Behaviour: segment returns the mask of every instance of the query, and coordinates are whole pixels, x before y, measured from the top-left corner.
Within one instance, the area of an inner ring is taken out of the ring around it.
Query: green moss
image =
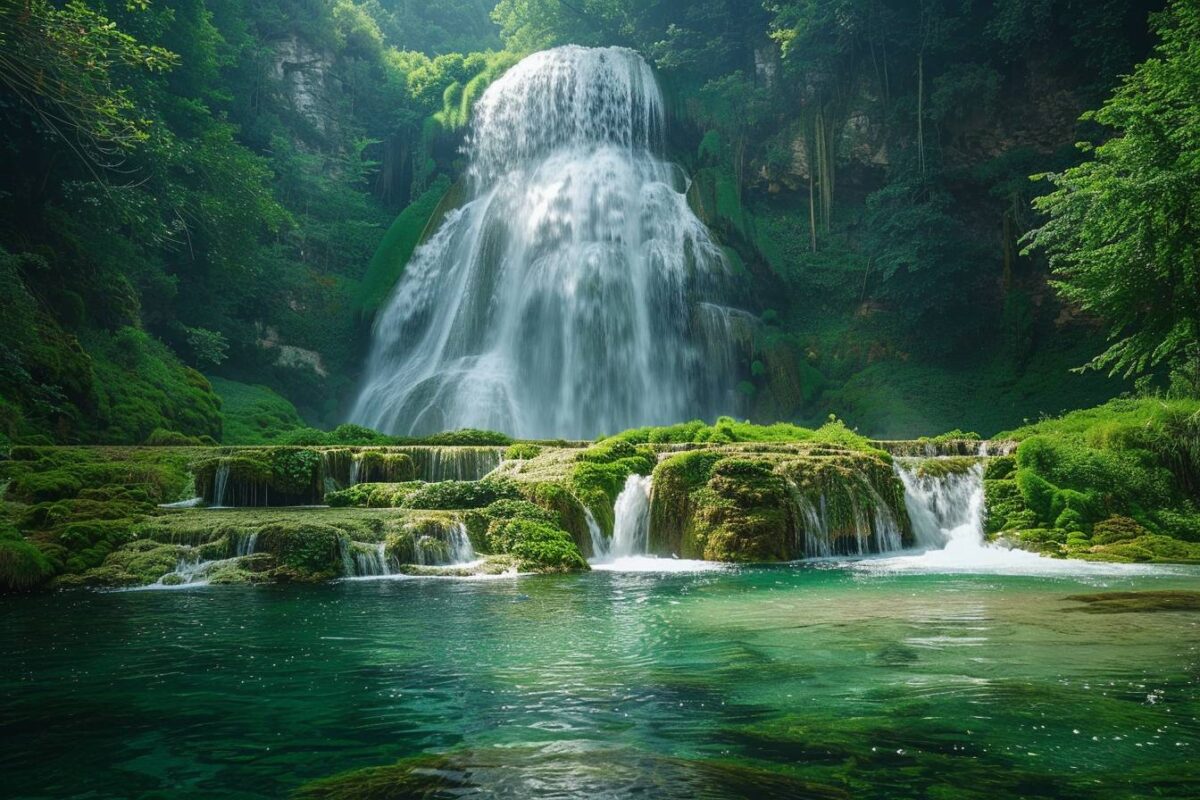
[[[479,481],[445,481],[426,484],[407,495],[402,501],[404,507],[415,509],[457,509],[482,508],[500,499],[519,499],[521,495],[519,490],[513,482],[501,479],[488,479]]]
[[[423,444],[433,446],[505,446],[513,443],[512,437],[502,433],[476,429],[465,428],[463,429],[433,434],[412,440],[400,439],[398,443]]]
[[[521,459],[531,459],[537,457],[543,449],[538,445],[526,442],[520,442],[511,445],[505,450],[504,459],[508,460]]]
[[[75,497],[84,485],[77,476],[65,470],[51,470],[43,472],[28,473],[17,478],[9,488],[10,495],[28,502],[38,502]]]
[[[278,564],[272,574],[273,579],[309,582],[327,580],[340,576],[342,569],[342,553],[349,545],[349,539],[343,531],[331,525],[313,521],[286,524],[282,523],[268,523],[261,528],[257,544],[259,550],[273,555]]]
[[[174,431],[161,428],[156,428],[146,439],[143,444],[147,446],[208,446],[217,445],[216,441],[209,436],[191,436]]]
[[[401,453],[391,453],[375,450],[367,450],[358,454],[359,478],[362,482],[400,483],[413,481],[416,477],[414,462],[409,455]]]
[[[304,422],[291,402],[266,386],[245,384],[221,378],[209,378],[214,391],[221,399],[221,410],[223,422],[223,442],[227,444],[250,445],[279,444],[286,434],[305,428]]]
[[[553,572],[586,571],[588,566],[570,534],[554,525],[527,518],[515,518],[488,529],[488,543],[493,552],[504,553],[517,557],[521,571]]]
[[[425,486],[423,482],[415,481],[397,483],[364,483],[356,484],[346,489],[327,493],[325,497],[325,503],[335,508],[350,507],[394,508],[403,506],[406,497]]]
[[[124,327],[111,334],[98,332],[90,333],[84,344],[93,357],[98,393],[97,428],[91,439],[108,442],[141,443],[157,428],[178,431],[189,436],[208,436],[215,440],[221,439],[220,401],[203,375],[183,365],[165,345],[142,331],[132,327]]]
[[[1002,480],[1011,478],[1016,468],[1016,461],[1015,456],[998,456],[990,458],[985,461],[984,480]]]
[[[10,535],[0,539],[0,593],[20,592],[35,589],[49,579],[53,573],[53,567],[43,552],[31,542],[12,538]]]

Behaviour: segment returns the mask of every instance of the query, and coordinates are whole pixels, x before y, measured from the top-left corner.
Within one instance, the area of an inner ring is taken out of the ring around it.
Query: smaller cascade
[[[215,469],[213,480],[213,501],[210,507],[221,508],[226,507],[226,498],[230,474],[230,466],[228,460],[222,458]]]
[[[146,588],[156,588],[186,586],[202,586],[208,584],[210,576],[213,570],[224,565],[236,563],[239,557],[234,557],[206,560],[193,556],[183,556],[178,562],[174,570]]]
[[[407,454],[412,460],[416,479],[428,482],[439,482],[447,480],[478,481],[500,466],[505,449],[498,447],[466,446],[411,446],[393,448],[391,452]]]
[[[448,538],[449,548],[450,564],[455,565],[470,563],[478,560],[470,540],[466,526],[463,522],[456,522],[451,527]]]
[[[389,566],[393,564],[427,566],[455,566],[469,564],[479,561],[472,545],[466,525],[460,521],[424,520],[409,524],[400,535],[390,537],[383,552]]]
[[[614,530],[609,555],[616,558],[645,555],[648,548],[650,520],[650,502],[652,486],[652,477],[632,474],[628,478],[614,505]]]
[[[355,542],[351,544],[352,565],[353,569],[351,574],[355,577],[370,577],[387,576],[391,574],[391,570],[385,550],[387,545],[383,542],[373,545],[365,543]]]
[[[841,469],[828,474],[818,473],[806,475],[802,472],[796,476],[805,483],[803,487],[794,479],[788,480],[796,526],[795,551],[803,558],[827,558],[837,556],[859,556],[898,550],[902,548],[903,531],[891,506],[868,476],[857,470]]]
[[[255,553],[259,534],[257,529],[247,534],[240,533],[233,536],[231,543],[234,557],[242,557]]]
[[[603,531],[591,510],[586,506],[584,506],[584,514],[589,533],[592,552],[592,557],[596,559],[604,559],[610,556],[610,543],[604,536]]]
[[[343,489],[357,482],[353,476],[355,469],[355,455],[347,448],[333,448],[318,450],[320,458],[319,484],[325,493]]]
[[[918,460],[897,458],[894,463],[896,473],[904,486],[905,502],[912,524],[916,544],[923,549],[937,549],[966,544],[976,547],[982,546],[984,541],[983,521],[984,509],[983,462],[973,462],[966,470],[951,470],[929,469],[925,460]]]

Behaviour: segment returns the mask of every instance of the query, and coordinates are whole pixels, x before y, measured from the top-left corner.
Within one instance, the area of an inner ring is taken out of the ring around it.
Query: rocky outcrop
[[[273,44],[272,74],[278,83],[279,89],[290,108],[309,123],[321,135],[332,133],[336,124],[333,98],[339,89],[333,76],[334,57],[332,53],[312,46],[294,34]]]
[[[656,466],[651,504],[650,551],[654,554],[722,561],[779,561],[844,554],[863,554],[898,549],[911,538],[901,489],[884,454],[802,444],[727,445],[693,450],[668,456]]]

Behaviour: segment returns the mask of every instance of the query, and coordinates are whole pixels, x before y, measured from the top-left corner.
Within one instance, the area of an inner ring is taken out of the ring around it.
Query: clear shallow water
[[[1066,595],[1101,590],[1200,588],[1198,571],[1039,576],[948,574],[882,568],[877,560],[851,568],[838,564],[672,573],[597,572],[581,576],[480,581],[416,580],[351,581],[318,587],[204,588],[173,592],[73,593],[5,600],[0,606],[0,794],[15,797],[278,797],[316,779],[421,756],[404,769],[366,773],[389,790],[357,797],[416,797],[431,784],[498,797],[1200,797],[1200,613],[1189,612],[1101,614],[1078,612]]]

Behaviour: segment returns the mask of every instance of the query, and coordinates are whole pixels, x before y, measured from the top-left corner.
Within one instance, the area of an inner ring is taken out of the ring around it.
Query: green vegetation
[[[531,0],[451,0],[417,5],[386,0],[270,0],[262,3],[81,1],[64,5],[39,0],[0,7],[0,101],[8,111],[0,128],[0,220],[0,442],[143,443],[157,430],[230,444],[366,444],[320,433],[338,422],[358,379],[370,324],[418,245],[462,199],[462,146],[472,106],[491,81],[532,50],[568,42],[635,47],[652,62],[666,91],[672,122],[667,153],[695,177],[687,198],[729,256],[741,304],[759,317],[728,410],[741,418],[816,426],[833,411],[864,435],[896,438],[962,425],[988,435],[1026,418],[1091,405],[1128,387],[1117,379],[1067,373],[1102,349],[1101,323],[1114,339],[1097,365],[1163,382],[1172,368],[1182,391],[1195,393],[1196,269],[1189,207],[1197,182],[1186,144],[1193,137],[1196,13],[1179,1],[1147,23],[1159,3],[1127,0],[1081,9],[1065,0],[959,5],[863,0],[755,4]],[[741,434],[719,421],[715,431],[660,431],[665,440],[738,441]],[[1139,278],[1117,284],[1132,263]],[[1140,304],[1149,292],[1170,302]],[[498,435],[471,443],[510,444]]]
[[[305,426],[294,406],[284,398],[266,386],[243,384],[220,378],[211,378],[210,383],[221,401],[223,428],[222,443],[234,445],[257,445],[278,443],[288,434]]]
[[[1118,400],[1020,428],[1004,435],[1021,441],[1014,458],[994,460],[985,474],[989,532],[1047,554],[1121,561],[1187,561],[1200,559],[1200,511],[1196,493],[1200,476],[1200,401],[1150,397]]]
[[[1150,373],[1165,364],[1171,367],[1180,391],[1200,396],[1200,226],[1194,211],[1200,199],[1200,166],[1194,153],[1200,133],[1196,88],[1200,81],[1200,10],[1195,3],[1177,2],[1153,20],[1161,41],[1153,57],[1138,66],[1099,110],[1086,117],[1106,127],[1108,137],[1098,145],[1085,145],[1090,159],[1050,178],[1056,190],[1036,201],[1035,206],[1050,219],[1032,234],[1032,245],[1049,252],[1062,296],[1107,321],[1111,345],[1091,365],[1129,376]]]

